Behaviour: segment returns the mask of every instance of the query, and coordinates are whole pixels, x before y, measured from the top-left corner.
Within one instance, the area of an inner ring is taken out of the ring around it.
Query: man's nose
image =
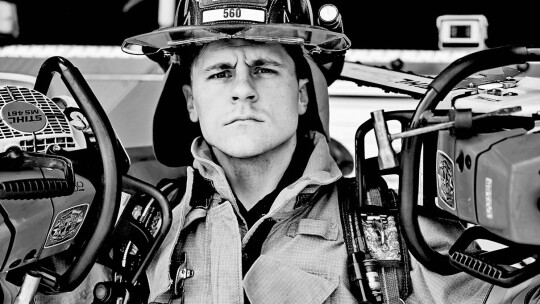
[[[258,100],[258,94],[255,85],[254,79],[249,75],[244,75],[244,73],[238,73],[235,78],[233,85],[232,92],[232,97],[233,101],[248,101],[252,102]]]

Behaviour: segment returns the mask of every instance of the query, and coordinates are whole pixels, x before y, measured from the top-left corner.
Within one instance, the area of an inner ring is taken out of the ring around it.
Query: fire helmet
[[[163,89],[154,115],[153,128],[153,138],[154,152],[157,160],[168,166],[174,167],[192,164],[192,157],[189,149],[194,138],[201,135],[200,126],[190,121],[180,83],[182,77],[182,58],[178,54],[188,47],[202,45],[222,39],[243,39],[260,42],[278,43],[286,45],[298,45],[302,47],[306,63],[311,69],[309,77],[308,92],[310,99],[307,112],[301,118],[299,125],[308,125],[308,129],[322,132],[330,142],[328,131],[328,95],[320,87],[324,89],[336,79],[342,69],[346,50],[350,48],[350,41],[343,32],[342,18],[334,5],[323,5],[318,11],[317,26],[314,21],[312,8],[309,0],[179,0],[174,26],[127,38],[122,45],[122,50],[128,54],[146,55],[155,60],[156,53],[159,58],[171,58],[165,78]],[[181,133],[173,138],[165,135],[177,130]],[[317,100],[317,108],[310,100]]]

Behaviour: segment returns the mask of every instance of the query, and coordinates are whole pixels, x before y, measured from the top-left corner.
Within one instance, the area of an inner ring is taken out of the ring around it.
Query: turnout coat
[[[186,253],[187,268],[193,271],[193,277],[186,279],[184,285],[186,303],[242,303],[244,299],[244,290],[252,303],[339,303],[355,302],[349,290],[346,262],[346,250],[342,235],[336,190],[322,191],[342,177],[341,172],[330,155],[325,137],[318,133],[313,133],[315,146],[302,177],[281,191],[274,202],[269,212],[248,230],[238,210],[237,202],[221,167],[212,161],[209,146],[200,138],[194,141],[192,149],[195,158],[193,168],[188,169],[186,192],[179,205],[173,209],[173,223],[170,231],[147,271],[150,288],[150,301],[168,303],[170,295],[170,289],[176,275],[170,273],[170,266],[180,251]],[[207,208],[193,208],[190,204],[193,194],[194,170],[198,170],[201,176],[211,182],[216,193]],[[269,221],[273,223],[271,229],[265,233],[260,252],[248,272],[242,278],[243,247],[254,238],[260,238],[260,233]]]

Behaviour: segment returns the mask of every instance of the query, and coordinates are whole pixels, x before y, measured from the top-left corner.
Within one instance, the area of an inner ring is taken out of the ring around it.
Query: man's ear
[[[309,83],[308,79],[299,79],[299,92],[298,107],[298,111],[299,115],[303,115],[307,110],[308,103],[309,101],[307,88],[307,84]]]
[[[199,119],[197,110],[194,104],[193,94],[192,87],[186,84],[182,86],[182,91],[186,100],[186,104],[190,119],[193,122],[198,122]]]

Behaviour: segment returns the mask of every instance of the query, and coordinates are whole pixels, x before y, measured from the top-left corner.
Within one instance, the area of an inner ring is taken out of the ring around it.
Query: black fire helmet
[[[300,117],[299,128],[318,131],[330,139],[328,131],[328,103],[327,86],[337,78],[343,66],[345,51],[350,48],[350,41],[344,34],[339,13],[334,5],[323,5],[318,11],[318,25],[314,24],[312,8],[309,0],[180,0],[176,11],[175,24],[171,27],[158,29],[152,32],[128,38],[122,43],[122,50],[127,53],[147,56],[163,64],[163,59],[168,60],[164,84],[153,119],[153,146],[156,159],[163,164],[170,167],[191,165],[193,159],[190,148],[194,138],[201,135],[199,124],[191,122],[181,88],[182,78],[186,76],[182,68],[182,52],[192,46],[199,46],[222,39],[243,39],[260,42],[280,43],[285,45],[300,45],[303,51],[305,62],[301,63],[311,68],[308,72],[308,93],[310,102],[306,113]],[[318,101],[315,108],[312,100]]]

